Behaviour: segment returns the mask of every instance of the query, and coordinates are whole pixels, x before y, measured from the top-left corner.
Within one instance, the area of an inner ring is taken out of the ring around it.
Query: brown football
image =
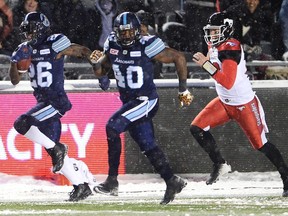
[[[31,63],[31,56],[29,59],[25,59],[21,60],[18,62],[17,63],[17,68],[20,73],[24,73],[27,72]]]

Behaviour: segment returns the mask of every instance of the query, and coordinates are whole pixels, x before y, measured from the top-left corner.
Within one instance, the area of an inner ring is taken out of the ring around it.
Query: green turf
[[[137,198],[129,200],[119,201],[111,201],[107,200],[103,201],[93,200],[85,200],[77,203],[63,202],[19,202],[21,203],[3,202],[0,203],[0,215],[57,215],[61,216],[68,215],[84,215],[123,216],[154,215],[160,216],[177,215],[190,216],[195,215],[208,216],[226,216],[241,215],[245,216],[264,215],[288,215],[288,203],[285,198],[279,197],[241,197],[237,198],[233,197],[229,198],[213,197],[205,198],[201,198],[179,199],[165,206],[159,205],[157,200],[137,200]]]

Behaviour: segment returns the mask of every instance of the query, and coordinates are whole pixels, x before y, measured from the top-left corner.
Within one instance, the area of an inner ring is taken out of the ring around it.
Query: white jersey
[[[218,64],[220,69],[217,73],[222,73],[222,63],[224,59],[231,59],[237,61],[237,73],[235,81],[231,89],[226,88],[215,80],[215,84],[217,93],[221,101],[226,104],[231,105],[238,105],[245,104],[249,102],[254,98],[255,94],[253,90],[249,79],[246,73],[247,69],[246,66],[246,62],[244,58],[244,54],[243,49],[240,44],[240,42],[234,39],[229,39],[217,47],[210,47],[209,50],[210,60],[213,64],[214,62]]]

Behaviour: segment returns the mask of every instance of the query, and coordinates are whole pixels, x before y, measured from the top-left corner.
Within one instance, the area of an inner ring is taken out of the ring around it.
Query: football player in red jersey
[[[212,184],[218,180],[219,176],[231,171],[231,167],[222,156],[212,135],[209,131],[210,129],[223,124],[231,120],[235,120],[243,130],[253,147],[263,153],[269,159],[279,172],[283,181],[284,189],[282,196],[288,197],[288,169],[281,154],[275,145],[268,141],[265,134],[268,130],[264,116],[264,111],[258,98],[253,90],[246,72],[246,64],[242,47],[239,41],[233,38],[233,20],[228,18],[224,12],[219,12],[211,15],[204,29],[205,34],[204,38],[208,46],[208,52],[207,57],[200,52],[193,54],[193,61],[202,67],[205,71],[209,73],[215,81],[216,90],[218,97],[214,98],[195,118],[191,124],[190,131],[199,144],[208,154],[213,163],[213,170],[209,178],[206,182],[207,185]]]

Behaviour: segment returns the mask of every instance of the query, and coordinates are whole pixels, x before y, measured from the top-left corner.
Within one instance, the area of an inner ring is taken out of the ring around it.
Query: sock
[[[209,156],[213,163],[218,164],[225,163],[225,161],[221,154],[219,149],[212,135],[209,131],[205,131],[198,127],[191,124],[190,131],[193,136],[197,141],[202,148],[203,148],[205,152],[207,152]]]
[[[78,164],[74,162],[73,159],[69,158],[69,157],[67,154],[64,159],[64,164],[62,168],[59,173],[63,174],[73,185],[77,185],[82,184],[85,182],[85,178],[83,177],[83,173],[81,173],[81,169],[76,165]]]
[[[145,153],[145,154],[154,168],[166,182],[168,180],[173,176],[173,173],[168,160],[163,151],[158,147],[155,148],[146,152]]]
[[[75,158],[70,158],[70,163],[73,163],[74,168],[75,166],[79,168],[79,175],[82,175],[83,179],[83,181],[89,184],[90,185],[95,185],[96,183],[96,179],[90,171],[86,163],[80,160],[76,160]]]
[[[274,145],[268,141],[263,147],[258,150],[263,153],[264,153],[267,158],[268,158],[277,169],[280,174],[283,181],[287,179],[288,177],[288,169],[286,164],[280,152],[275,145]]]
[[[24,135],[26,137],[30,140],[34,142],[39,144],[47,149],[53,148],[55,145],[55,143],[44,134],[36,127],[32,125],[30,128]]]

